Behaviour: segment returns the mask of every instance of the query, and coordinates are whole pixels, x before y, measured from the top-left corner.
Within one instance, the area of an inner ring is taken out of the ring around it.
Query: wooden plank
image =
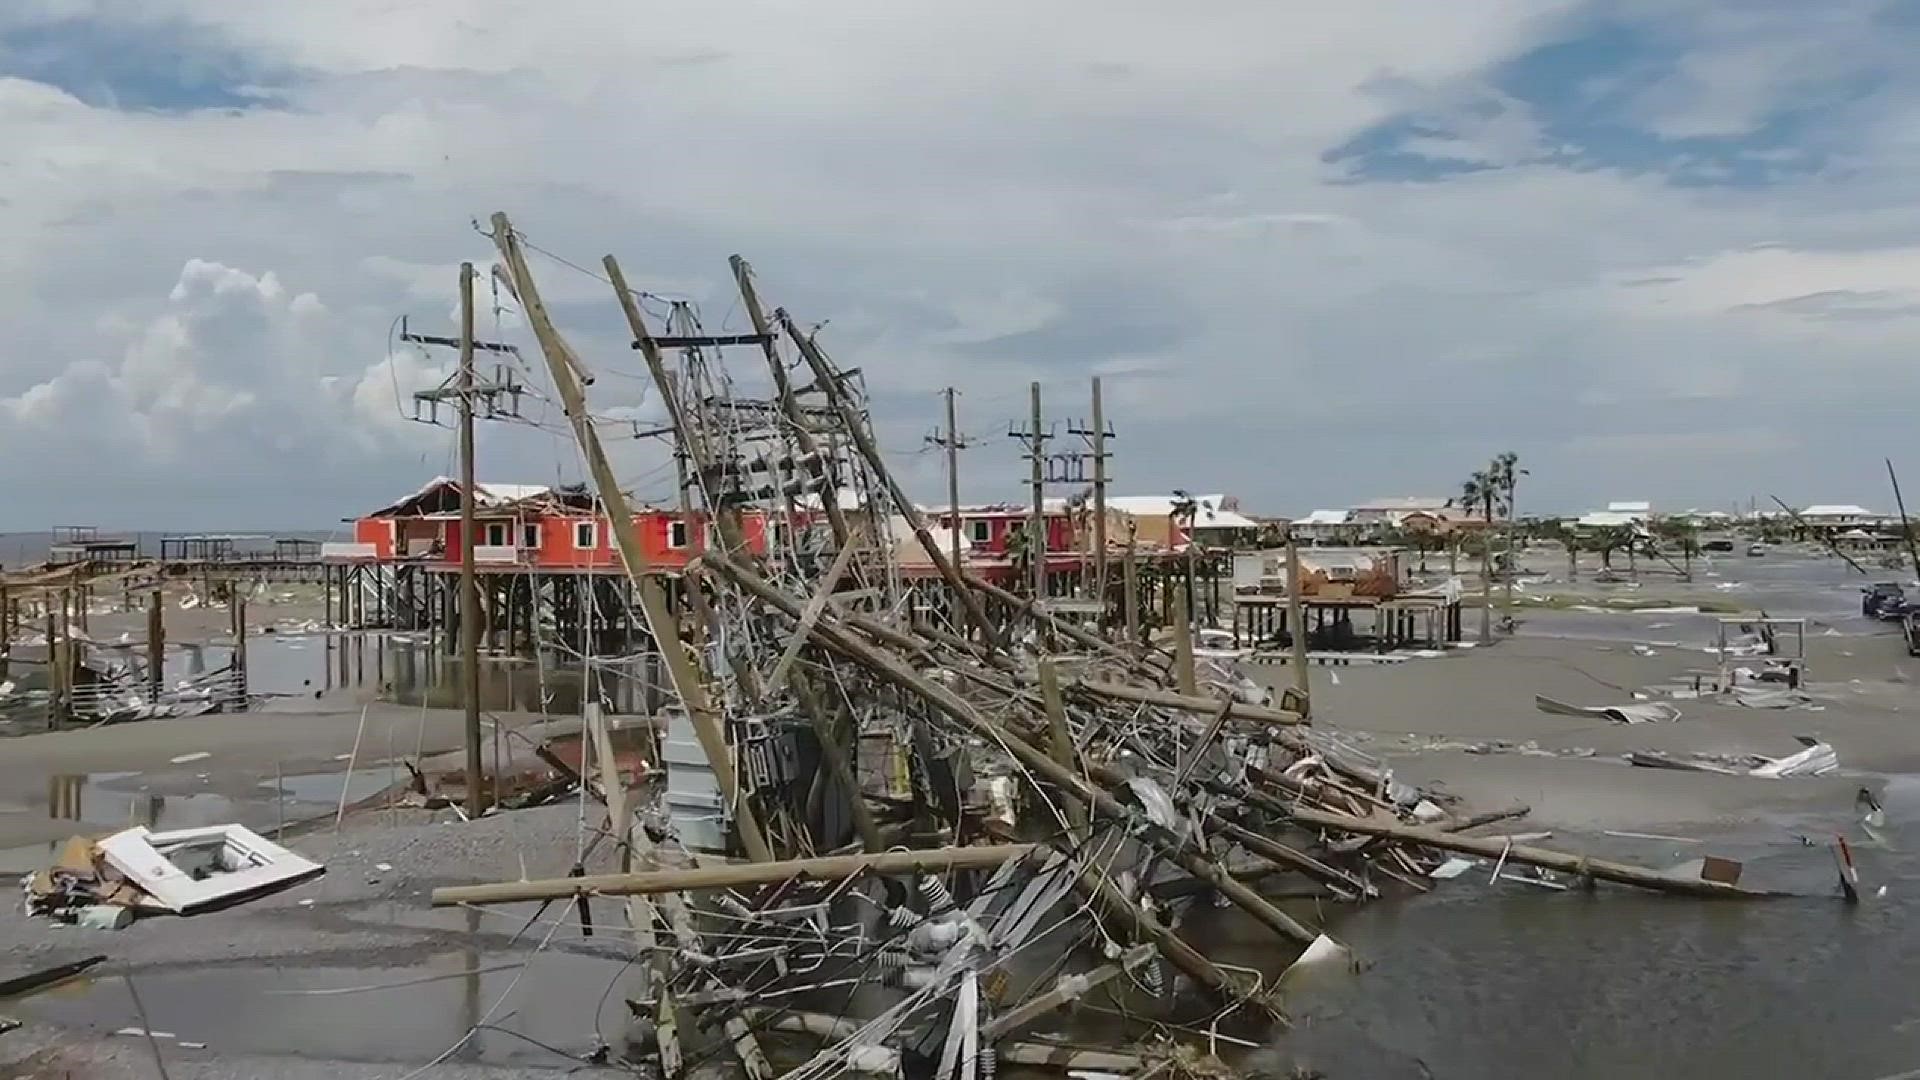
[[[1035,847],[1031,844],[1008,844],[852,855],[669,870],[438,888],[431,896],[433,906],[510,902],[572,896],[583,892],[624,896],[737,888],[795,880],[839,880],[860,872],[890,875],[992,867],[1028,855]]]

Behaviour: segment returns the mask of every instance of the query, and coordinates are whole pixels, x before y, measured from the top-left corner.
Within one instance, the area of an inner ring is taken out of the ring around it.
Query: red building
[[[617,549],[606,515],[596,512],[596,499],[583,487],[561,488],[521,485],[481,484],[476,486],[476,563],[485,573],[622,571]],[[442,476],[402,499],[353,520],[353,541],[323,545],[323,560],[337,564],[403,563],[435,571],[457,567],[462,543],[459,482]],[[1002,583],[1014,577],[1014,551],[1031,520],[1027,507],[1015,503],[960,507],[964,560],[969,570]],[[649,566],[668,573],[683,568],[713,540],[713,528],[705,513],[646,507],[632,516]],[[1071,573],[1088,559],[1078,526],[1063,504],[1046,509],[1047,561],[1051,573]],[[909,578],[938,576],[902,520],[890,524],[898,569]],[[750,553],[767,554],[770,529],[776,533],[786,526],[750,509],[742,514],[743,537]],[[926,518],[944,553],[951,514],[943,507],[927,512]]]
[[[1031,526],[1031,511],[1028,506],[1017,504],[985,504],[958,507],[961,530],[969,551],[978,557],[999,558],[1007,556],[1014,546],[1016,536],[1023,536]],[[1046,530],[1046,548],[1050,558],[1080,550],[1079,538],[1072,516],[1061,507],[1042,507]],[[928,524],[943,534],[951,529],[954,515],[946,506],[927,511]]]
[[[511,569],[568,571],[621,569],[616,544],[606,515],[595,512],[595,500],[583,490],[519,485],[476,484],[474,560],[492,572]],[[354,541],[324,545],[322,558],[337,562],[406,562],[458,564],[462,544],[459,482],[441,477],[403,499],[353,520]],[[682,568],[712,540],[712,527],[705,515],[649,507],[634,511],[633,520],[649,565],[669,570]],[[766,520],[751,511],[741,518],[746,546],[756,554],[766,550]]]

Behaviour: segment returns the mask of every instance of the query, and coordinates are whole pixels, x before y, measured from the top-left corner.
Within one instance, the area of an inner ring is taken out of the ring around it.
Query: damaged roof
[[[559,504],[590,506],[592,501],[582,487],[518,484],[476,483],[474,492],[476,509],[493,510],[538,500],[551,500]],[[366,515],[373,518],[429,515],[458,510],[462,493],[459,481],[440,475],[410,495]]]

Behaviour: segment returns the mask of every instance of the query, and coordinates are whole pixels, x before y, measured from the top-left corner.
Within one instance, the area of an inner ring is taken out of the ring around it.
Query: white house
[[[1304,516],[1293,520],[1289,525],[1289,530],[1297,540],[1310,544],[1324,543],[1346,535],[1352,528],[1349,511],[1344,509],[1316,509]]]
[[[1350,509],[1347,523],[1355,525],[1372,525],[1397,526],[1409,514],[1417,512],[1436,514],[1450,506],[1451,499],[1413,496],[1373,500],[1356,505]]]
[[[1851,504],[1816,504],[1799,511],[1799,520],[1809,526],[1824,528],[1850,528],[1855,526],[1877,524],[1883,515],[1860,506]]]

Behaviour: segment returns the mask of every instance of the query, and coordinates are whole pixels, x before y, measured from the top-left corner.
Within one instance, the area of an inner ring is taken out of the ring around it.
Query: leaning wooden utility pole
[[[658,579],[648,572],[649,564],[635,527],[632,513],[595,431],[575,372],[584,370],[554,326],[528,270],[519,243],[506,214],[492,215],[493,239],[500,250],[529,323],[539,341],[553,381],[593,479],[628,576],[635,587],[649,629],[666,664],[670,682],[687,713],[728,810],[732,813],[746,854],[756,862],[770,862],[773,856],[751,806],[744,801],[720,719],[680,638],[678,620],[668,606]]]
[[[838,493],[835,489],[835,470],[831,447],[823,448],[813,436],[805,414],[799,405],[775,343],[774,329],[765,312],[754,287],[751,267],[742,256],[735,254],[729,260],[743,303],[755,332],[762,340],[763,354],[767,362],[781,409],[791,425],[793,438],[803,454],[818,457],[826,483],[821,484],[819,496],[838,548],[851,544],[851,532],[838,502]],[[622,295],[632,301],[621,280]],[[630,322],[639,320],[635,311],[629,315]],[[610,272],[617,270],[617,266],[609,266]]]
[[[479,669],[480,603],[475,564],[476,502],[475,498],[474,343],[473,264],[463,261],[459,273],[460,327],[458,374],[459,403],[460,507],[460,609],[461,691],[464,719],[466,774],[466,811],[471,818],[486,810],[483,788],[482,737],[479,695]]]
[[[1904,506],[1904,502],[1891,459],[1887,458],[1886,463],[1902,526],[1902,536],[1917,575],[1920,575],[1920,549],[1916,549],[1916,543],[1911,524]]]
[[[968,617],[991,647],[1002,648],[1005,640],[973,590],[969,588],[965,569],[952,563],[927,527],[923,516],[887,467],[867,427],[867,420],[854,409],[841,382],[844,376],[834,370],[813,338],[800,330],[788,311],[776,309],[774,317],[814,373],[817,388],[823,391],[853,443],[910,528],[923,551],[964,606]]]

